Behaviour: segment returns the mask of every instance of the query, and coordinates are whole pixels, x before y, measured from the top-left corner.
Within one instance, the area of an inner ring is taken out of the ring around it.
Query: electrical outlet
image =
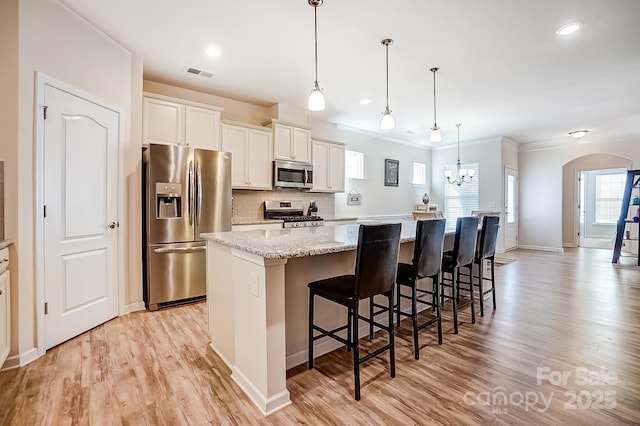
[[[258,275],[255,273],[250,273],[250,293],[254,296],[258,297],[259,296]]]

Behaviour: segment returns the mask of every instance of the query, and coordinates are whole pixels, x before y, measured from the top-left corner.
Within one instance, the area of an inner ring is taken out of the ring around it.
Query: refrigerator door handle
[[[188,168],[188,195],[189,201],[188,199],[189,209],[189,224],[193,226],[194,218],[194,169],[193,162],[191,161]]]
[[[169,248],[157,248],[153,250],[156,253],[189,253],[194,252],[205,251],[206,250],[206,246],[197,246],[195,247],[191,247]]]
[[[203,193],[202,186],[202,170],[199,162],[196,169],[196,182],[197,186],[196,193],[196,204],[197,202],[196,211],[196,224],[200,224],[200,218],[202,211],[202,202],[203,196],[202,191]]]

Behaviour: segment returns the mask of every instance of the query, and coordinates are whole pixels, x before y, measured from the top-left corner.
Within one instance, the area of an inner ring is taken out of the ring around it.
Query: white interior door
[[[504,232],[505,243],[504,246],[505,250],[517,248],[518,244],[518,170],[506,167],[505,170],[505,209]]]
[[[47,349],[86,331],[118,315],[118,287],[117,242],[118,234],[117,203],[117,173],[119,113],[47,84],[44,90],[46,117],[44,124],[44,202],[46,214],[44,220],[44,249],[45,343]]]

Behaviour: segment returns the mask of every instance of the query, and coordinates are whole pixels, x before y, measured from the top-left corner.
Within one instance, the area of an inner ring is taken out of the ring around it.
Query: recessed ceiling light
[[[364,105],[368,104],[372,101],[370,99],[362,98],[359,102]]]
[[[219,57],[221,54],[221,50],[216,47],[211,46],[211,47],[206,48],[205,51],[206,54],[211,57]]]
[[[577,139],[579,139],[585,136],[588,132],[588,130],[579,130],[575,131],[569,132],[569,134],[572,138]]]
[[[556,32],[557,35],[568,35],[573,33],[580,29],[584,22],[580,21],[575,21],[566,24],[557,29]]]

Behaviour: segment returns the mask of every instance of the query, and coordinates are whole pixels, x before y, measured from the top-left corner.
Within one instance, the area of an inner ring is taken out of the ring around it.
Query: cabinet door
[[[176,103],[145,97],[143,101],[143,143],[179,144],[183,143],[183,122],[184,106]]]
[[[257,189],[272,189],[272,142],[271,133],[267,131],[253,130],[249,130],[249,141],[248,148],[249,156],[248,167],[249,187]]]
[[[219,138],[220,128],[220,113],[221,112],[187,105],[185,108],[185,139],[186,145],[199,148],[214,150],[220,150],[220,142]]]
[[[293,127],[284,125],[275,122],[273,126],[274,147],[273,154],[275,158],[288,160],[292,159],[293,154],[292,151]]]
[[[247,161],[248,129],[241,127],[222,124],[222,150],[232,154],[232,165],[231,176],[233,188],[244,188],[248,187],[247,170]]]
[[[344,192],[345,179],[344,176],[345,149],[343,145],[333,144],[329,144],[329,157],[330,159],[329,163],[330,167],[329,172],[329,187],[334,192]]]
[[[10,323],[10,304],[9,290],[10,286],[9,277],[9,271],[6,271],[0,275],[0,368],[3,365],[10,352],[10,332],[11,328]]]
[[[293,146],[292,151],[292,160],[310,163],[311,161],[311,134],[309,130],[300,128],[292,127],[293,139],[292,144]]]
[[[313,141],[313,191],[324,191],[329,190],[329,175],[330,177],[329,168],[329,144],[324,142],[317,141]]]

